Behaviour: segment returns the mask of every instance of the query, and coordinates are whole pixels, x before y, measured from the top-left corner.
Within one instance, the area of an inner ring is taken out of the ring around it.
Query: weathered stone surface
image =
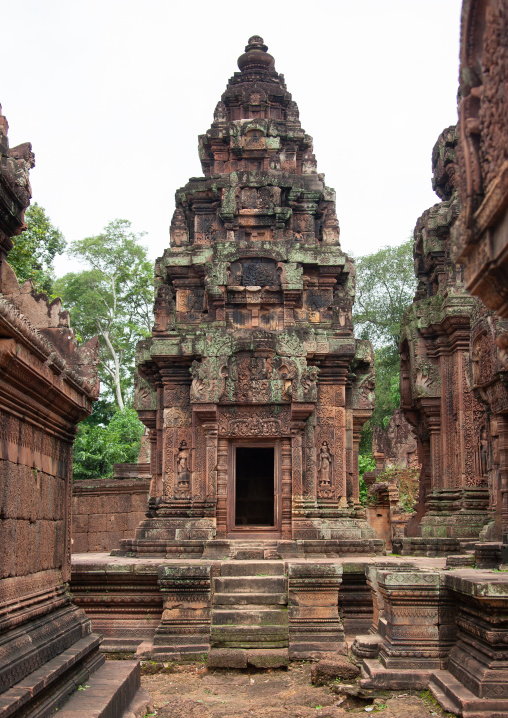
[[[289,648],[289,654],[291,659],[320,657],[321,654],[331,652],[345,652],[344,631],[338,610],[338,595],[342,579],[342,566],[335,563],[292,563],[288,562]]]
[[[338,678],[348,680],[355,680],[360,674],[360,670],[358,666],[354,664],[345,657],[340,655],[330,659],[322,659],[315,664],[311,666],[311,680],[314,685],[323,685],[331,682]]]
[[[255,538],[354,541],[360,546],[374,537],[359,501],[357,456],[361,427],[371,414],[374,386],[371,344],[354,338],[351,315],[354,292],[354,263],[341,251],[334,193],[317,172],[311,139],[301,127],[297,109],[260,36],[253,36],[217,107],[211,128],[198,139],[204,177],[192,179],[176,193],[176,207],[171,226],[171,245],[156,263],[155,323],[151,338],[139,343],[137,354],[138,372],[135,402],[140,417],[150,431],[152,475],[148,520],[141,523],[134,539],[122,543],[124,553],[156,553],[155,540],[176,542],[184,553],[190,541]],[[257,560],[265,557],[263,546],[244,546],[236,558]],[[213,547],[206,547],[206,558],[212,555]]]
[[[20,286],[5,257],[12,246],[10,238],[24,230],[23,216],[30,199],[29,170],[34,161],[29,143],[9,150],[7,138],[7,122],[0,112],[0,435],[0,686],[0,712],[6,716],[47,716],[62,708],[69,695],[94,672],[99,684],[104,656],[99,652],[100,637],[91,633],[91,625],[84,612],[74,605],[66,584],[70,578],[72,448],[77,423],[89,413],[98,394],[97,363],[97,338],[79,348],[59,298],[50,302],[45,294],[34,293],[31,281]],[[139,666],[131,663],[126,687],[110,684],[101,697],[121,710],[128,705],[139,685]]]
[[[460,63],[459,141],[458,146],[458,187],[463,210],[454,235],[454,256],[464,267],[466,288],[481,299],[486,306],[504,318],[508,318],[508,223],[508,152],[507,148],[508,118],[506,93],[498,91],[505,83],[508,64],[508,46],[507,42],[508,10],[505,3],[500,0],[464,0],[462,15]],[[506,335],[499,346],[506,345]]]
[[[148,478],[126,478],[83,480],[74,482],[72,489],[72,532],[71,553],[101,552],[119,548],[120,540],[132,536],[140,522],[144,519],[150,482]],[[135,474],[139,473],[139,465],[134,464],[127,467],[135,467]]]
[[[489,511],[489,469],[494,457],[489,458],[488,437],[491,430],[489,417],[485,407],[477,398],[471,387],[469,358],[472,316],[481,304],[467,292],[461,272],[450,258],[451,236],[461,210],[456,184],[456,149],[458,138],[456,127],[450,127],[442,132],[433,150],[433,186],[442,202],[427,210],[418,220],[414,235],[415,271],[419,282],[413,304],[404,314],[401,331],[401,405],[406,417],[416,428],[419,458],[422,467],[420,478],[420,499],[416,515],[407,526],[407,534],[425,539],[475,539],[493,516]]]
[[[117,564],[101,565],[88,563],[73,565],[71,584],[71,590],[76,604],[85,611],[93,625],[93,629],[103,637],[102,649],[109,652],[135,653],[142,643],[152,644],[156,629],[162,618],[163,598],[158,581],[158,567],[140,560],[136,565],[131,564],[122,566]]]

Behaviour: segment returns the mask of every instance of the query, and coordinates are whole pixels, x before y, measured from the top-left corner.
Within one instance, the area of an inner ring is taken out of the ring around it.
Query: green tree
[[[73,476],[74,480],[105,478],[113,477],[113,463],[136,463],[144,428],[133,409],[127,408],[115,412],[107,426],[84,422],[80,423],[74,446]]]
[[[375,348],[389,346],[398,354],[400,333],[400,322],[403,312],[412,302],[416,286],[413,257],[413,240],[411,239],[396,247],[383,247],[378,252],[356,258],[356,293],[353,317],[356,335],[360,338],[369,339]]]
[[[152,264],[147,258],[147,249],[138,243],[143,235],[132,231],[130,222],[126,220],[115,220],[106,226],[102,234],[72,242],[69,249],[69,255],[83,262],[88,268],[78,273],[70,273],[55,282],[55,287],[71,314],[71,322],[84,342],[97,334],[100,340],[99,359],[99,375],[121,411],[125,406],[125,398],[132,391],[135,347],[138,340],[149,335],[152,323],[153,289],[153,273]]]
[[[367,454],[371,451],[373,425],[386,427],[388,421],[400,404],[399,383],[399,362],[400,321],[405,310],[412,302],[416,286],[413,257],[413,241],[411,239],[396,247],[384,247],[375,253],[356,258],[356,297],[353,309],[353,318],[356,336],[372,341],[374,348],[374,360],[376,375],[376,402],[372,417],[364,426],[360,448],[361,452]]]
[[[36,290],[52,295],[53,285],[55,279],[53,266],[54,258],[65,250],[66,242],[60,230],[54,226],[43,208],[35,202],[26,210],[25,219],[28,228],[18,236],[13,238],[13,248],[8,255],[8,261],[15,272],[20,284],[28,280],[32,280]]]

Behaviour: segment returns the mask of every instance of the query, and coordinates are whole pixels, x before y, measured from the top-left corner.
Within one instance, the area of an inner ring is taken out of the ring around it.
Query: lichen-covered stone
[[[317,173],[311,138],[301,127],[297,109],[260,36],[252,37],[219,103],[210,129],[199,138],[199,151],[204,177],[194,178],[176,192],[176,206],[170,229],[171,245],[156,263],[155,321],[152,336],[138,345],[135,404],[141,419],[150,430],[152,445],[152,479],[148,521],[140,525],[136,538],[124,546],[134,552],[144,539],[222,539],[256,532],[285,539],[351,538],[349,519],[355,524],[359,538],[374,536],[365,522],[359,500],[357,456],[361,427],[371,414],[374,397],[373,357],[370,342],[354,340],[351,314],[354,292],[354,263],[341,251],[334,192],[325,186],[323,175]],[[236,457],[241,446],[274,452],[266,473],[273,472],[273,486],[265,518],[242,515],[234,496],[239,493]]]

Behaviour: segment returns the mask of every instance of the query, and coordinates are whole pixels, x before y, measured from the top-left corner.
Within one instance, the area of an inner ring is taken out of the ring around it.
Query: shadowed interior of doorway
[[[235,520],[235,526],[274,526],[274,447],[257,448],[237,447],[236,452]]]

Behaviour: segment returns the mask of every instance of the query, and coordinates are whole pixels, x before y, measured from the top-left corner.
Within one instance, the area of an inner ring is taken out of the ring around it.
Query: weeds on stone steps
[[[429,689],[418,692],[417,694],[421,699],[429,708],[438,709],[441,714],[449,718],[455,718],[454,714],[448,712],[444,712],[440,704],[435,698]]]

